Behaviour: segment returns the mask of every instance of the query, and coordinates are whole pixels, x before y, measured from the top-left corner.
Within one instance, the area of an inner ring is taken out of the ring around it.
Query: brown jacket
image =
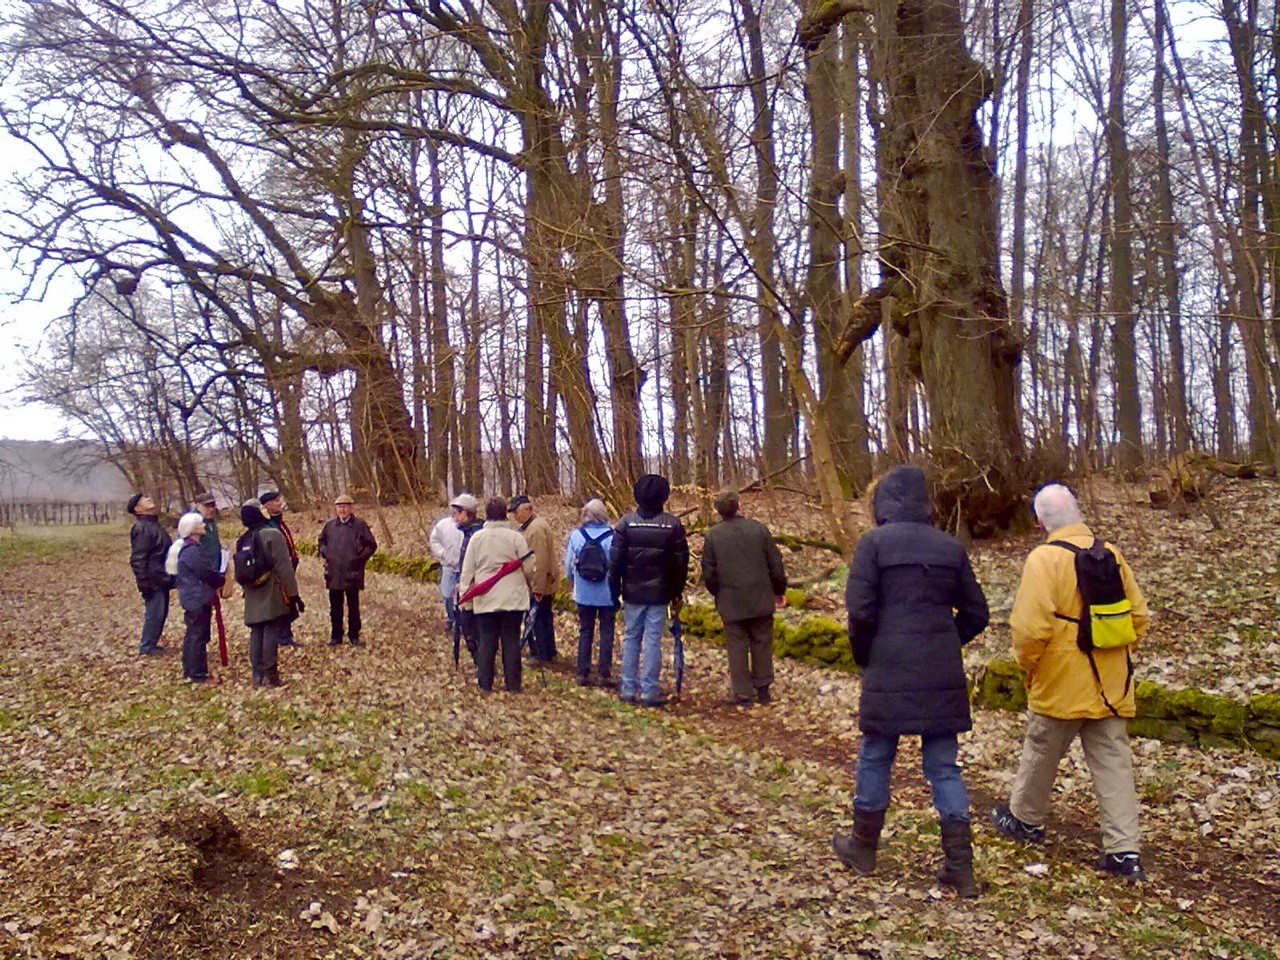
[[[556,592],[561,577],[560,562],[554,543],[554,536],[548,523],[541,517],[533,516],[521,530],[529,546],[535,553],[535,571],[530,584],[530,592],[541,595],[550,595]]]

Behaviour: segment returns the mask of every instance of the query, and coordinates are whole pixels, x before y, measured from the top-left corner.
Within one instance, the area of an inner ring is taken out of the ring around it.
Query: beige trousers
[[[724,622],[724,631],[728,656],[731,688],[735,699],[755,699],[757,690],[770,686],[773,681],[772,652],[773,615],[749,619]]]
[[[1139,812],[1126,719],[1120,718],[1063,720],[1029,712],[1022,755],[1011,793],[1010,809],[1017,818],[1033,825],[1043,825],[1047,820],[1054,781],[1059,763],[1075,737],[1079,736],[1085,759],[1092,776],[1100,817],[1103,853],[1139,852]]]

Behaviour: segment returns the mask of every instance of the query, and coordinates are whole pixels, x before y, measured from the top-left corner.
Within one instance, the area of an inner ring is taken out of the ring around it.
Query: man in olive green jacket
[[[283,535],[268,523],[269,514],[256,498],[245,502],[241,509],[241,519],[247,529],[237,544],[238,553],[251,534],[256,536],[257,546],[269,561],[271,572],[260,584],[244,584],[244,622],[250,629],[249,650],[254,686],[281,686],[277,658],[277,649],[284,630],[305,608],[301,599],[288,545]]]
[[[739,516],[739,501],[736,493],[728,492],[719,495],[713,504],[723,520],[706,533],[702,557],[702,576],[724,623],[732,692],[731,703],[749,707],[757,698],[762,704],[771,701],[773,614],[784,602],[786,576],[781,554],[765,524]]]

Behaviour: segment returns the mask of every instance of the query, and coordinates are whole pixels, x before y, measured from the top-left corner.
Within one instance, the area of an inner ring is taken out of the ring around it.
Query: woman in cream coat
[[[496,573],[504,562],[525,558],[521,566],[494,584],[492,588],[468,602],[476,617],[477,641],[477,680],[481,691],[490,692],[493,686],[497,648],[501,646],[505,690],[510,693],[520,692],[522,680],[522,667],[520,655],[520,632],[523,618],[530,605],[530,586],[535,570],[535,560],[523,535],[507,522],[507,504],[502,498],[494,497],[486,502],[484,527],[475,533],[467,547],[459,579],[459,592],[464,593],[474,584]]]

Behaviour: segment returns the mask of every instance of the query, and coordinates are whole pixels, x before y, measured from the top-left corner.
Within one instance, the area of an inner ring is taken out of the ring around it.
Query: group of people
[[[665,477],[647,473],[632,487],[636,507],[613,524],[601,499],[587,501],[560,554],[552,530],[527,497],[478,499],[466,492],[455,496],[428,539],[441,568],[440,588],[450,629],[467,644],[481,691],[492,692],[499,653],[505,691],[521,691],[523,643],[536,664],[557,659],[552,603],[562,575],[568,577],[578,614],[577,683],[615,688],[619,699],[648,707],[663,707],[661,642],[669,611],[678,615],[689,574],[690,552],[683,522],[665,509],[671,488]],[[889,803],[892,769],[901,736],[920,736],[923,769],[939,819],[943,859],[937,878],[964,897],[976,896],[969,801],[958,758],[958,735],[973,728],[961,649],[988,626],[988,604],[961,542],[935,527],[926,478],[917,467],[895,467],[875,483],[870,497],[876,526],[858,540],[844,593],[854,658],[862,670],[853,830],[831,839],[836,858],[860,874],[872,873]],[[1146,603],[1120,550],[1094,537],[1070,488],[1056,483],[1041,487],[1031,504],[1037,524],[1049,537],[1028,556],[1010,617],[1014,654],[1026,677],[1029,711],[1021,759],[1008,802],[990,811],[990,824],[1003,836],[1026,844],[1043,842],[1057,766],[1077,737],[1094,781],[1104,842],[1098,868],[1132,882],[1144,879],[1139,850],[1138,805],[1126,721],[1136,714],[1130,647],[1083,644],[1092,613],[1080,577],[1079,555],[1091,552],[1112,565],[1124,615],[1135,641],[1149,622]],[[705,532],[701,573],[724,624],[733,706],[771,702],[773,612],[785,603],[786,573],[781,555],[766,525],[741,516],[738,495],[723,492],[713,502],[721,521]],[[183,675],[192,682],[213,682],[205,652],[230,563],[219,541],[214,497],[203,493],[180,520],[173,552],[150,497],[130,498],[132,566],[145,609],[139,653],[155,654],[175,581],[188,629],[183,644]],[[266,491],[240,508],[246,531],[235,552],[258,551],[262,579],[243,583],[254,685],[279,685],[276,647],[293,643],[289,626],[303,608],[296,580],[297,553],[278,491]],[[359,593],[377,541],[344,494],[318,540],[330,598],[331,644],[342,644],[344,603],[350,644],[360,645]],[[615,627],[620,606],[625,626],[619,676],[613,680]]]
[[[845,597],[855,661],[862,669],[859,723],[862,734],[856,770],[852,833],[834,835],[831,845],[839,861],[860,874],[872,873],[890,796],[891,771],[901,736],[919,735],[923,769],[939,819],[943,859],[937,878],[967,898],[980,893],[973,869],[969,802],[959,762],[957,734],[973,728],[961,648],[984,630],[989,618],[987,602],[962,544],[933,525],[933,507],[922,470],[899,466],[877,481],[871,496],[876,527],[860,538],[850,568]],[[1055,482],[1039,489],[1032,504],[1036,522],[1048,538],[1028,556],[1010,617],[1014,654],[1026,677],[1029,712],[1021,758],[1008,802],[990,811],[989,819],[996,832],[1017,842],[1042,843],[1057,767],[1077,737],[1095,785],[1104,846],[1097,868],[1133,883],[1145,879],[1140,857],[1138,804],[1126,721],[1136,714],[1129,644],[1104,647],[1087,641],[1095,613],[1082,592],[1077,555],[1089,552],[1116,575],[1116,595],[1104,616],[1129,623],[1130,643],[1144,633],[1148,620],[1147,605],[1127,563],[1114,545],[1095,539],[1070,488]]]
[[[249,652],[253,686],[280,686],[278,647],[301,645],[293,636],[292,624],[305,609],[296,575],[300,555],[284,515],[286,501],[278,490],[268,489],[241,505],[240,518],[245,530],[232,549],[223,549],[217,523],[218,506],[214,495],[205,491],[194,498],[191,511],[179,517],[176,540],[161,526],[155,501],[145,494],[134,494],[126,503],[126,511],[136,518],[130,532],[132,572],[145,605],[138,655],[149,656],[165,652],[160,639],[168,615],[171,589],[177,588],[186,627],[182,647],[183,677],[191,683],[219,683],[218,678],[210,671],[207,652],[215,619],[225,655],[225,630],[220,601],[229,597],[235,581],[244,591],[244,623],[249,629]],[[378,544],[366,521],[354,515],[354,499],[343,493],[334,499],[335,516],[324,525],[316,546],[324,563],[331,622],[330,645],[341,645],[345,637],[351,645],[362,646],[359,595],[364,585],[364,569]]]

